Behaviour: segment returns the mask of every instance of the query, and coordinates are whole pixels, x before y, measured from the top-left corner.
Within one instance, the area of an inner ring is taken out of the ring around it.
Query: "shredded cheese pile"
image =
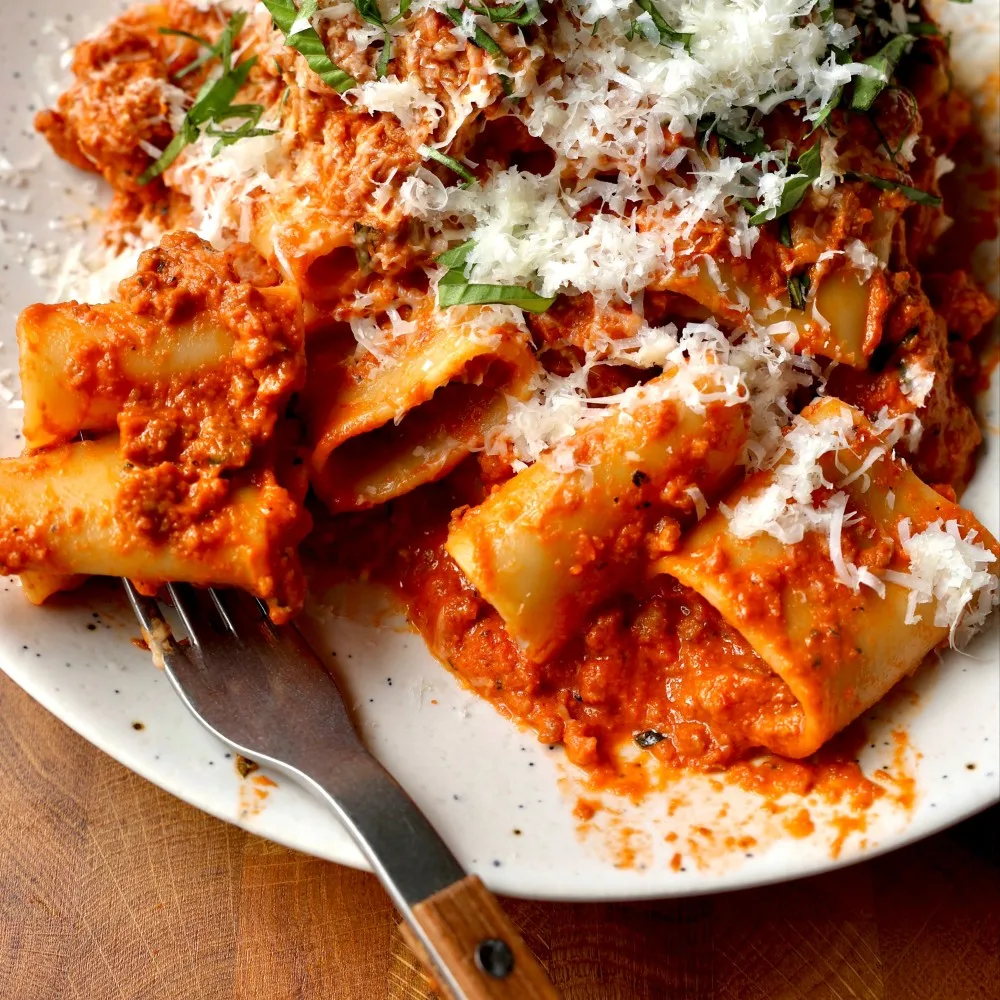
[[[972,529],[963,538],[956,520],[936,520],[921,531],[912,534],[909,517],[899,523],[899,541],[910,561],[908,572],[885,571],[882,576],[909,589],[906,624],[914,624],[922,620],[916,609],[924,603],[935,602],[933,622],[938,627],[949,627],[951,645],[961,648],[986,622],[993,608],[1000,604],[1000,582],[995,572],[989,570],[996,556],[976,540],[976,532]]]

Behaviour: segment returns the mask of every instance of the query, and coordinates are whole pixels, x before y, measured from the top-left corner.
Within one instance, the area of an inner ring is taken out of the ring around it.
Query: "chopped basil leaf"
[[[216,43],[210,43],[205,38],[183,30],[170,28],[160,28],[159,33],[163,35],[187,38],[206,50],[198,58],[174,75],[174,79],[180,79],[199,68],[207,62],[216,57],[222,61],[224,74],[231,70],[231,60],[234,41],[242,29],[247,17],[247,11],[237,11],[228,20]]]
[[[798,275],[789,276],[786,280],[786,286],[791,306],[802,311],[805,307],[811,281],[808,272],[804,272]],[[780,243],[787,248],[793,248],[793,243],[790,222],[786,215],[779,220],[778,233]]]
[[[409,13],[412,4],[412,0],[401,0],[399,10],[396,15],[395,15],[386,22],[387,25],[393,25],[400,21]]]
[[[210,136],[219,137],[212,149],[211,156],[216,156],[224,146],[231,145],[243,138],[260,137],[275,134],[277,130],[253,127],[250,123],[246,123],[235,130],[215,130],[210,126],[205,132]]]
[[[805,309],[806,304],[811,282],[808,272],[802,272],[801,274],[787,277],[786,284],[791,306],[796,309],[801,310]]]
[[[460,243],[457,247],[453,247],[434,259],[434,263],[446,268],[450,271],[464,271],[466,263],[469,257],[469,251],[476,245],[474,240],[467,240],[463,243]]]
[[[356,85],[354,78],[338,67],[331,61],[317,32],[311,27],[291,33],[300,12],[291,0],[261,0],[271,16],[274,24],[285,36],[285,44],[302,54],[310,68],[326,83],[336,91],[342,93]]]
[[[503,51],[497,42],[485,31],[477,26],[473,35],[469,40],[475,45],[485,51],[495,59],[505,61],[505,57]],[[446,7],[443,12],[459,27],[463,27],[463,15],[458,8]]]
[[[820,143],[816,142],[796,160],[797,173],[787,176],[777,208],[769,211],[759,210],[749,219],[750,225],[759,225],[772,219],[778,219],[795,209],[802,201],[813,182],[818,178],[822,166],[820,150]]]
[[[383,46],[377,62],[375,72],[378,79],[382,78],[387,74],[388,66],[391,56],[391,35],[382,17],[381,11],[377,0],[353,0],[354,7],[364,21],[382,30],[383,34]]]
[[[650,748],[665,739],[664,735],[655,730],[650,729],[634,734],[633,738],[636,744],[641,748]]]
[[[894,37],[877,53],[865,60],[864,64],[878,70],[881,78],[860,78],[855,81],[850,107],[855,111],[868,111],[880,93],[885,89],[893,75],[899,61],[915,40],[910,34],[903,34]]]
[[[440,280],[438,286],[438,304],[440,308],[465,305],[509,304],[534,313],[545,313],[555,301],[555,296],[547,297],[541,296],[526,287],[502,285],[470,283],[464,272],[468,255],[474,245],[474,241],[470,240],[438,256],[436,262],[447,268],[447,272]]]
[[[813,123],[812,127],[806,137],[807,138],[819,129],[828,119],[833,110],[841,104],[845,88],[842,84],[833,91],[830,98],[821,108]],[[852,60],[850,50],[846,48],[837,48],[833,50],[836,63],[840,65],[849,64]],[[830,11],[834,10],[831,5]]]
[[[206,50],[197,58],[173,75],[174,80],[179,80],[193,72],[218,55],[217,47],[202,37],[178,29],[160,28],[158,33],[165,35],[183,37],[195,42]]]
[[[829,100],[823,105],[814,121],[807,138],[810,136],[826,122],[832,112],[840,103],[842,99],[844,90],[844,86],[839,86],[834,91]]]
[[[257,57],[253,56],[213,81],[206,81],[185,118],[193,124],[200,125],[210,121],[219,121],[234,117],[244,117],[241,112],[231,113],[233,100],[246,81],[250,71],[256,63]],[[243,109],[255,107],[251,105],[237,106]]]
[[[940,30],[937,25],[932,22],[925,21],[921,22],[910,23],[908,26],[909,33],[920,36],[937,36],[941,34]],[[953,2],[971,2],[971,0],[953,0]]]
[[[438,307],[445,308],[460,305],[508,304],[535,313],[545,313],[555,301],[555,297],[543,297],[527,288],[514,286],[469,283],[462,273],[457,271],[449,271],[440,281],[438,287]]]
[[[540,10],[537,0],[518,0],[512,4],[493,7],[484,4],[480,6],[466,0],[465,5],[475,13],[487,17],[493,23],[508,23],[523,27],[533,23],[538,17]]]
[[[864,181],[881,190],[896,190],[915,203],[932,207],[940,206],[941,198],[928,192],[913,188],[900,182],[870,174],[850,171],[846,175],[847,179]]]
[[[198,138],[199,132],[197,128],[191,125],[185,120],[180,129],[174,136],[159,158],[138,177],[138,184],[145,185],[161,174],[172,164],[183,149]]]
[[[697,133],[702,136],[702,145],[706,144],[713,132],[717,137],[720,155],[725,155],[727,147],[730,143],[742,154],[752,157],[767,151],[762,131],[754,129],[740,129],[712,115],[707,115],[698,120]]]
[[[235,118],[242,118],[246,119],[239,127],[230,130],[220,129],[209,122],[204,133],[218,139],[210,153],[214,158],[224,146],[231,145],[244,138],[272,135],[276,133],[276,129],[259,128],[258,124],[264,110],[263,106],[259,104],[232,105],[213,120],[219,122]]]
[[[468,255],[474,245],[474,241],[470,239],[438,256],[434,261],[450,270],[464,270],[467,262]]]
[[[426,159],[431,159],[447,167],[463,179],[465,188],[476,184],[476,178],[464,165],[457,160],[431,147],[422,144],[417,150],[420,155]]]
[[[649,15],[659,34],[660,44],[665,46],[678,45],[688,47],[693,36],[687,33],[680,32],[669,25],[652,0],[634,0],[637,6]]]
[[[167,27],[161,27],[157,30],[160,35],[176,37],[182,37],[192,41],[216,54],[216,43],[212,43],[203,37],[184,30]]]
[[[258,104],[233,105],[233,100],[246,81],[252,68],[256,65],[257,57],[253,56],[233,67],[232,58],[234,42],[246,18],[246,12],[240,10],[230,18],[217,43],[211,47],[212,55],[218,57],[222,64],[222,75],[204,83],[184,117],[181,127],[161,155],[137,178],[140,185],[147,184],[166,170],[186,146],[196,141],[201,133],[202,126],[208,126],[205,132],[219,138],[212,152],[213,157],[224,146],[253,135],[270,134],[269,130],[256,129],[264,108]],[[224,130],[216,127],[219,123],[238,118],[247,119],[244,124],[233,130]]]
[[[294,35],[307,31],[312,26],[311,19],[318,11],[318,0],[303,0],[298,9],[297,17],[288,34]]]
[[[790,222],[786,215],[779,222],[779,240],[782,245],[788,248],[792,248],[793,244],[791,232]]]

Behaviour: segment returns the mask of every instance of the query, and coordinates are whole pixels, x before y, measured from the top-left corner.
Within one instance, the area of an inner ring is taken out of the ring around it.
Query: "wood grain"
[[[397,931],[394,909],[373,877],[297,854],[207,817],[133,775],[71,732],[0,675],[0,999],[14,1000],[429,1000],[431,994]],[[996,1000],[1000,995],[1000,810],[994,809],[944,834],[868,863],[807,880],[701,899],[634,904],[553,904],[504,900],[504,908],[567,1000]]]

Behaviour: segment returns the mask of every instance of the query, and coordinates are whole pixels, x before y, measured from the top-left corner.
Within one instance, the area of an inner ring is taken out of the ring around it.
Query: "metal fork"
[[[274,627],[261,603],[243,594],[198,589],[178,583],[166,589],[191,641],[186,646],[176,642],[156,600],[142,596],[128,580],[123,583],[145,639],[188,709],[208,730],[239,753],[282,772],[312,791],[332,809],[363,853],[405,920],[401,929],[442,992],[457,1000],[558,1000],[558,993],[495,899],[476,876],[468,875],[405,791],[362,745],[332,677],[296,627]]]

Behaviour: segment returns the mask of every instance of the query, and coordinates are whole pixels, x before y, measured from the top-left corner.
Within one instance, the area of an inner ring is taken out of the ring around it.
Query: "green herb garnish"
[[[159,34],[169,36],[182,37],[195,42],[205,50],[201,55],[174,75],[174,79],[178,80],[195,71],[213,58],[219,58],[225,67],[230,61],[234,43],[244,24],[247,16],[247,11],[238,11],[232,15],[223,29],[217,42],[212,43],[202,37],[186,31],[167,27],[159,29]]]
[[[803,272],[797,275],[788,276],[786,280],[786,286],[791,306],[800,310],[804,310],[806,304],[811,282],[808,272]],[[793,248],[793,242],[789,218],[785,216],[779,220],[778,233],[780,243],[787,248]]]
[[[245,118],[244,122],[236,128],[228,130],[222,129],[211,123],[206,126],[205,134],[218,140],[212,148],[211,155],[216,156],[223,147],[231,145],[243,138],[257,137],[275,134],[277,130],[257,127],[264,110],[263,106],[258,104],[234,105],[230,107],[227,113],[215,120],[220,121],[236,118]]]
[[[681,45],[687,49],[694,35],[677,31],[669,25],[652,0],[634,0],[637,6],[649,15],[659,34],[660,44],[665,46],[674,45]]]
[[[340,94],[356,85],[354,78],[338,67],[331,61],[317,32],[306,22],[306,26],[296,25],[300,13],[291,0],[261,0],[271,16],[274,24],[284,35],[286,46],[294,49],[304,56],[308,65],[322,80]]]
[[[246,11],[240,11],[231,16],[215,46],[198,39],[211,51],[210,57],[218,57],[222,64],[222,75],[205,82],[185,116],[180,128],[161,155],[138,178],[138,184],[145,185],[163,173],[176,159],[183,149],[197,140],[206,125],[206,133],[219,138],[212,151],[213,157],[224,146],[250,136],[273,134],[274,130],[261,129],[257,127],[264,108],[258,104],[233,105],[233,100],[245,83],[258,57],[253,56],[233,66],[232,61],[233,45],[246,19]],[[218,127],[220,123],[241,118],[246,120],[239,128],[229,130]]]
[[[401,0],[399,10],[396,15],[395,15],[386,22],[389,25],[394,25],[405,17],[410,11],[412,4],[412,0]]]
[[[424,158],[433,160],[447,167],[463,179],[465,188],[476,184],[476,178],[462,163],[432,147],[420,145],[416,151]]]
[[[708,115],[702,117],[697,124],[697,134],[702,137],[702,145],[704,146],[712,134],[716,134],[720,155],[724,156],[729,145],[733,145],[741,154],[751,157],[764,153],[768,148],[763,139],[763,132],[756,129],[740,129],[715,116]]]
[[[385,77],[391,57],[391,35],[386,24],[383,19],[377,0],[353,0],[354,7],[364,21],[380,29],[383,33],[383,47],[376,64],[375,72],[378,79]],[[398,17],[402,17],[404,13],[402,7]]]
[[[878,96],[889,83],[900,60],[915,40],[912,35],[905,34],[894,37],[877,53],[865,60],[864,64],[878,70],[881,78],[860,78],[855,81],[850,107],[855,111],[868,111]]]
[[[848,180],[861,180],[881,190],[897,190],[914,203],[932,207],[940,206],[942,200],[939,196],[914,188],[897,181],[870,174],[850,171],[845,175]]]
[[[520,0],[511,4],[492,7],[485,4],[477,5],[466,0],[465,6],[475,13],[486,17],[493,23],[501,24],[508,23],[523,27],[533,23],[541,11],[537,0]]]
[[[759,210],[748,221],[753,225],[759,225],[772,219],[778,219],[795,209],[802,201],[811,185],[819,176],[822,167],[820,143],[816,142],[813,146],[799,156],[796,162],[796,173],[787,177],[776,209],[768,211]]]
[[[551,307],[556,297],[543,297],[526,287],[502,285],[470,283],[465,272],[468,255],[474,245],[473,239],[468,241],[442,254],[436,259],[437,263],[449,269],[440,280],[438,286],[438,304],[440,308],[465,305],[507,304],[512,305],[533,313],[543,313]]]
[[[841,104],[845,88],[842,84],[834,90],[830,98],[821,108],[813,122],[812,127],[806,137],[807,138],[817,131],[828,119],[833,110]],[[846,48],[835,48],[835,61],[840,65],[846,65],[852,61],[850,50]],[[832,17],[832,5],[829,9]]]
[[[801,310],[805,309],[808,295],[811,283],[808,272],[805,271],[797,275],[790,276],[785,280],[791,306],[796,309]]]

